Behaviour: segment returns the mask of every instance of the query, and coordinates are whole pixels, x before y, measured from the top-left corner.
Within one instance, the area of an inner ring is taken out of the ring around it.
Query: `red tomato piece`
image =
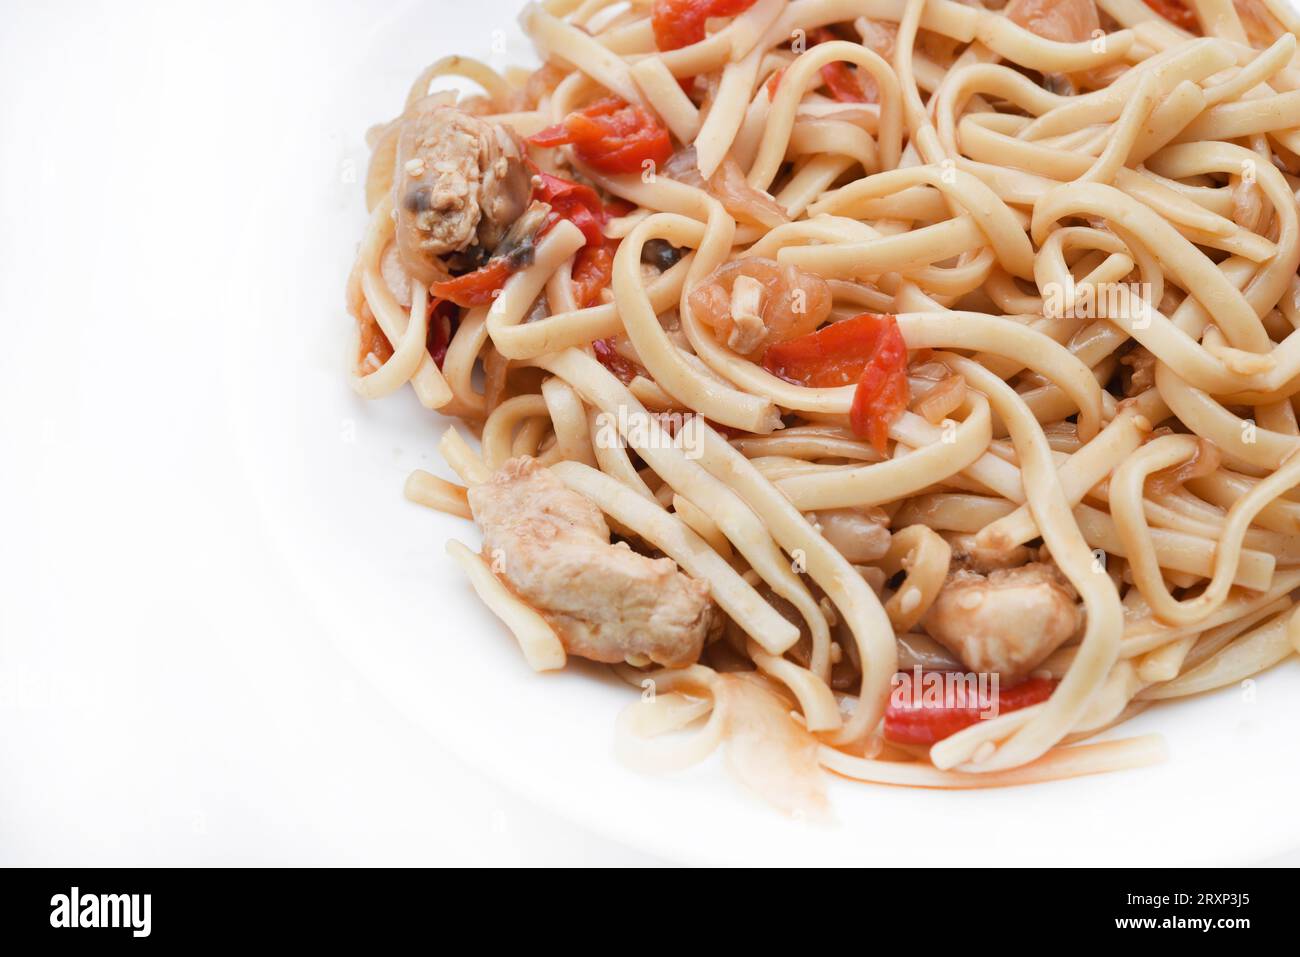
[[[605,173],[620,174],[640,172],[647,160],[660,167],[671,157],[673,149],[670,135],[645,108],[614,97],[607,97],[567,116],[562,123],[544,130],[529,139],[530,144],[545,148],[572,144],[576,154],[584,162]]]
[[[605,241],[602,230],[606,217],[606,212],[599,196],[594,189],[546,173],[535,168],[533,173],[541,179],[541,185],[534,190],[534,198],[552,206],[552,215],[540,231],[539,236],[543,235],[560,220],[566,219],[572,222],[581,230],[589,245],[603,245]]]
[[[629,384],[642,370],[633,362],[625,358],[617,351],[613,339],[605,339],[592,341],[592,347],[597,359],[625,385]]]
[[[815,388],[836,388],[858,381],[850,413],[850,420],[855,433],[866,438],[881,452],[886,448],[889,426],[907,406],[909,396],[906,376],[907,348],[893,316],[864,315],[834,323],[813,333],[774,345],[764,354],[763,367],[769,372],[793,383]]]
[[[626,216],[635,211],[638,207],[634,204],[618,197],[612,197],[605,205],[605,211],[608,216],[621,217]]]
[[[658,50],[667,52],[697,43],[705,39],[705,25],[711,0],[655,0],[652,10],[652,25]]]
[[[709,16],[717,18],[732,17],[737,16],[745,12],[757,2],[757,0],[712,0]]]
[[[586,308],[600,302],[600,292],[608,286],[612,278],[613,254],[607,245],[603,244],[598,246],[585,246],[576,256],[572,271],[572,279],[575,295],[579,308]]]
[[[470,307],[490,304],[514,271],[506,258],[496,258],[474,272],[447,281],[431,284],[430,293],[437,298],[447,300],[461,307]]]
[[[705,24],[709,18],[735,16],[748,10],[757,0],[655,0],[652,10],[652,25],[656,39],[656,46],[661,51],[675,50],[705,40]]]
[[[861,374],[850,411],[850,422],[855,434],[867,438],[876,449],[883,453],[887,445],[889,427],[906,408],[910,397],[906,374],[908,359],[906,345],[895,321],[892,317],[872,317],[884,321],[875,327],[877,336],[872,354]]]
[[[927,693],[925,686],[915,692],[912,675],[902,675],[902,686],[895,689],[885,713],[884,732],[887,740],[902,744],[931,745],[981,721],[996,703],[998,714],[1004,714],[1040,703],[1050,698],[1057,685],[1055,680],[1042,678],[1032,679],[1009,689],[997,691],[996,700],[981,700],[979,694],[969,695],[963,682],[947,683]],[[936,694],[940,695],[940,701],[927,700]],[[943,680],[940,674],[935,680]]]
[[[869,100],[855,72],[845,62],[834,62],[823,66],[820,72],[828,90],[836,101],[848,103],[867,103]]]
[[[431,308],[427,340],[427,349],[437,365],[441,369],[444,363],[451,339],[454,334],[458,318],[458,310],[455,304],[449,301],[435,300]]]
[[[536,169],[534,174],[541,178],[541,184],[534,192],[534,198],[552,205],[552,214],[539,233],[540,238],[561,219],[572,221],[583,233],[588,243],[577,254],[572,272],[572,278],[579,307],[584,308],[599,302],[599,292],[608,286],[612,276],[613,253],[602,231],[608,213],[595,190],[552,175]]]
[[[832,388],[850,384],[858,378],[870,356],[872,317],[866,315],[837,322],[812,333],[775,344],[765,352],[762,365],[766,370],[792,383],[815,388]]]
[[[828,91],[836,101],[849,103],[862,103],[871,102],[864,89],[855,71],[847,64],[842,61],[826,64],[819,71]],[[810,38],[814,46],[839,39],[830,29],[822,28],[812,32]]]

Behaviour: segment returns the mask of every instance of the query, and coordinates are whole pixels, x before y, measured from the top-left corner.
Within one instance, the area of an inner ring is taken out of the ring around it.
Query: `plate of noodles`
[[[342,648],[405,711],[474,765],[599,831],[675,859],[712,861],[1174,863],[1256,860],[1300,845],[1294,802],[1300,741],[1300,456],[1300,219],[1300,14],[1285,0],[974,0],[555,0],[488,5],[452,35],[429,4],[402,6],[366,38],[339,108],[344,131],[368,144],[319,244],[344,296],[312,331],[313,363],[279,400],[313,437],[266,492],[302,583]],[[981,834],[997,835],[994,856],[968,847]]]

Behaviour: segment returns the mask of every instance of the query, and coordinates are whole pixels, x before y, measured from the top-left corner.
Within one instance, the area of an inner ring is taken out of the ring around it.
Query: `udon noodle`
[[[485,548],[448,547],[481,598],[509,626],[532,667],[552,671],[576,654],[606,662],[640,693],[618,724],[621,754],[645,768],[682,768],[724,745],[734,768],[780,806],[804,810],[823,801],[820,770],[880,784],[959,788],[1020,784],[1150,764],[1163,754],[1154,736],[1094,739],[1153,703],[1238,684],[1300,649],[1294,594],[1300,586],[1300,222],[1300,13],[1284,0],[653,0],[550,0],[525,7],[520,21],[545,66],[501,72],[462,56],[443,59],[419,75],[400,117],[375,129],[366,191],[370,218],[347,293],[359,333],[356,391],[373,399],[410,387],[423,407],[458,419],[439,446],[458,483],[417,471],[407,482],[407,498],[484,525]]]

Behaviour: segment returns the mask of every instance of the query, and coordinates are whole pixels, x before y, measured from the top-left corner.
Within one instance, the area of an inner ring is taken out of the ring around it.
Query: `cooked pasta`
[[[824,773],[881,784],[947,788],[1005,786],[1134,767],[1161,759],[1159,738],[1099,736],[1156,702],[1234,685],[1300,651],[1300,276],[1300,56],[1300,17],[1286,0],[548,0],[525,7],[520,19],[544,66],[503,72],[456,55],[421,72],[399,117],[371,131],[370,218],[347,291],[358,332],[355,390],[370,399],[411,387],[423,407],[456,418],[439,447],[460,484],[417,471],[407,482],[408,499],[480,524],[482,550],[448,544],[478,595],[513,630],[529,665],[555,670],[574,655],[605,663],[640,692],[618,725],[621,756],[648,769],[684,768],[722,746],[740,776],[792,813],[824,807]]]

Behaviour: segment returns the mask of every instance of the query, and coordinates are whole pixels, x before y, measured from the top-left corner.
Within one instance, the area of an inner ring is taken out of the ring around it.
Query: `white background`
[[[365,78],[376,94],[368,117],[339,117],[332,106],[370,29],[400,4],[373,2],[36,2],[4,0],[0,4],[0,397],[3,599],[0,603],[0,864],[449,863],[631,863],[651,860],[537,809],[459,764],[353,672],[309,615],[286,613],[277,597],[294,586],[228,468],[234,437],[223,400],[232,370],[220,342],[234,310],[253,309],[264,323],[335,323],[343,342],[342,271],[304,262],[311,218],[302,207],[322,196],[359,203],[359,185],[346,183],[348,164],[364,164],[364,125],[395,109],[422,62],[393,62],[391,76]],[[423,3],[447,14],[423,41],[430,61],[456,48],[459,3]],[[328,285],[333,315],[306,315],[294,305],[304,283]],[[513,16],[515,4],[476,2],[479,26]],[[359,234],[332,237],[346,263]]]
[[[239,457],[252,441],[234,412],[254,372],[281,364],[291,387],[304,356],[330,377],[342,356],[293,345],[294,328],[345,336],[341,283],[357,235],[321,235],[319,210],[358,208],[365,125],[395,111],[418,68],[446,53],[482,51],[517,12],[518,0],[191,2],[0,2],[0,511],[0,864],[469,863],[655,863],[653,859],[543,810],[464,766],[361,675],[299,595],[299,575],[250,501],[256,474],[288,466],[319,424],[308,410],[252,468]],[[378,23],[416,6],[428,28],[385,56],[372,48]],[[396,497],[400,473],[392,486],[366,486],[367,494]]]

